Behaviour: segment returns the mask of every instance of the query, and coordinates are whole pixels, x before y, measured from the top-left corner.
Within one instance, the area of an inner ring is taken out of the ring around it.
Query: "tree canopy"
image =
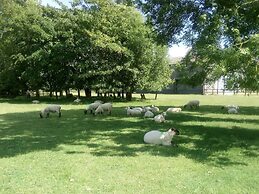
[[[154,40],[156,36],[146,24],[143,15],[133,7],[111,1],[96,0],[90,1],[74,0],[69,7],[65,6],[61,2],[57,1],[61,7],[58,8],[49,6],[45,7],[41,5],[35,0],[3,0],[0,4],[0,68],[0,93],[16,95],[27,90],[37,90],[41,89],[49,91],[58,91],[67,90],[71,88],[78,89],[107,91],[112,92],[120,92],[122,91],[132,93],[137,89],[160,90],[169,83],[171,71],[166,56],[166,47],[158,45]],[[160,75],[154,78],[154,74]]]
[[[161,43],[173,44],[172,43],[184,42],[193,48],[182,63],[178,65],[178,70],[182,73],[183,81],[195,85],[214,80],[222,76],[227,76],[229,80],[243,88],[253,90],[258,87],[258,78],[258,73],[257,69],[258,63],[258,48],[258,44],[259,22],[259,1],[255,0],[235,0],[231,1],[217,0],[184,0],[186,1],[178,0],[173,1],[167,0],[153,0],[147,1],[137,0],[138,4],[146,15],[148,23],[153,26],[154,31],[158,34],[158,41]],[[256,77],[256,81],[252,82]],[[235,76],[235,81],[232,80]]]

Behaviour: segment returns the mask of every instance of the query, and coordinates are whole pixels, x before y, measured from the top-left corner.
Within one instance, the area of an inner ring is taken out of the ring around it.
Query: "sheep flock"
[[[166,117],[171,114],[171,119],[174,114],[181,114],[185,110],[189,111],[190,110],[194,110],[198,111],[200,106],[200,100],[190,100],[185,104],[181,107],[170,107],[166,108],[166,111],[163,111],[158,107],[154,105],[146,106],[141,106],[137,107],[129,106],[125,108],[125,117],[137,117],[149,120],[152,122],[162,124],[167,122]],[[163,145],[167,146],[172,145],[177,145],[172,143],[172,138],[180,133],[178,129],[172,127],[165,132],[158,130],[152,130],[145,133],[143,137],[145,143],[150,144]],[[105,114],[108,115],[112,115],[113,106],[112,102],[108,102],[104,103],[103,101],[97,100],[87,105],[84,110],[84,114],[90,113],[94,116]],[[48,105],[40,111],[40,118],[48,118],[50,115],[50,113],[58,113],[58,117],[61,117],[61,105],[53,104]],[[225,105],[220,108],[226,113],[231,114],[239,114],[239,107],[236,105]],[[78,98],[72,102],[77,103],[83,102],[79,98]],[[40,103],[37,99],[31,102],[34,104],[38,104]]]

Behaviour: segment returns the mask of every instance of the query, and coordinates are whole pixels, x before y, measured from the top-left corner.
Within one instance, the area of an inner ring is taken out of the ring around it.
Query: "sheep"
[[[94,100],[94,103],[98,103],[103,104],[104,102],[100,100],[96,100],[95,102]]]
[[[41,110],[40,114],[40,118],[47,117],[45,118],[49,117],[50,112],[51,113],[55,113],[55,112],[59,113],[59,117],[61,117],[61,107],[62,106],[58,105],[52,104],[54,105],[49,105],[45,108],[42,110]]]
[[[102,104],[100,101],[99,102],[95,102],[88,105],[84,111],[84,112],[86,115],[89,110],[91,114],[92,112],[93,114],[93,110],[94,112],[96,108],[101,104]]]
[[[41,102],[38,100],[33,100],[32,103],[35,104],[39,104]]]
[[[237,114],[238,112],[239,111],[235,108],[229,108],[228,111],[229,114]]]
[[[160,114],[155,116],[153,119],[156,123],[160,123],[165,122],[165,120],[166,112],[164,112]]]
[[[131,115],[141,115],[142,111],[141,111],[137,109],[132,109],[129,107],[127,107],[126,110],[128,116]]]
[[[180,108],[168,108],[166,112],[167,113],[175,113],[180,112],[183,110]]]
[[[144,118],[148,117],[146,118],[153,118],[154,117],[154,113],[150,111],[147,111],[146,113],[145,111]]]
[[[154,113],[159,112],[159,108],[153,105],[151,105],[151,111]]]
[[[146,107],[142,107],[143,111],[141,112],[145,112],[153,110],[152,109],[152,108],[148,106]]]
[[[135,107],[131,108],[130,106],[130,109],[134,110],[138,110],[142,112],[143,112],[143,108],[139,107]]]
[[[78,98],[73,101],[76,103],[80,103],[82,101]]]
[[[179,135],[180,134],[179,130],[178,130],[174,128],[170,128],[167,132],[162,132],[158,130],[154,130],[147,132],[144,136],[144,142],[150,144],[162,145],[167,146],[171,146],[172,144],[172,139],[175,135]]]
[[[226,106],[222,106],[221,109],[227,109],[234,108],[238,110],[239,108],[239,106],[235,105],[224,105]]]
[[[193,109],[194,107],[195,109],[199,108],[200,101],[198,100],[192,100],[190,101],[182,107],[187,108]]]
[[[109,112],[110,115],[111,113],[112,107],[112,103],[103,103],[105,104],[100,104],[96,109],[94,114],[97,115],[97,114],[101,114],[105,111]]]

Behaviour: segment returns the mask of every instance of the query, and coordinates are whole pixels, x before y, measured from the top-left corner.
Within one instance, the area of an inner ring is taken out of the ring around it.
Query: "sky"
[[[171,58],[177,57],[176,58],[180,57],[184,57],[186,55],[190,48],[183,45],[184,44],[179,44],[177,45],[173,45],[169,48],[169,52],[168,53]],[[42,5],[46,5],[49,4],[51,6],[59,6],[52,0],[41,0]],[[70,0],[61,0],[65,5],[69,5]]]

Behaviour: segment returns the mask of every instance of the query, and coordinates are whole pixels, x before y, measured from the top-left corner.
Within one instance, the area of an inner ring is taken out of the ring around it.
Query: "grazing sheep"
[[[131,116],[136,115],[141,115],[142,111],[141,111],[137,109],[132,109],[129,107],[127,107],[126,110],[128,116],[131,115],[129,116],[133,115]]]
[[[187,108],[193,109],[195,108],[195,109],[199,108],[200,101],[198,100],[194,100],[190,101],[182,107]]]
[[[179,135],[180,134],[179,130],[178,130],[174,128],[170,128],[167,132],[162,132],[158,130],[154,130],[147,132],[144,136],[144,142],[150,144],[163,145],[168,146],[172,145],[172,139],[175,135]]]
[[[94,112],[96,108],[101,104],[102,104],[100,101],[99,102],[95,102],[88,105],[84,111],[84,112],[86,115],[89,110],[91,114],[92,112],[93,114],[93,110]]]
[[[110,112],[108,113],[111,114],[112,107],[112,103],[103,103],[105,104],[100,104],[96,109],[94,114],[96,115],[99,114],[103,114],[104,111]]]
[[[154,117],[154,113],[150,111],[147,111],[146,113],[145,111],[144,118],[153,118]]]
[[[42,110],[41,110],[40,114],[40,118],[47,117],[45,118],[49,117],[50,112],[51,113],[55,113],[55,112],[59,113],[59,117],[61,117],[61,107],[60,105],[56,105],[52,104],[54,105],[49,105],[45,108]]]
[[[239,111],[235,108],[229,108],[228,111],[229,114],[237,114],[238,112]]]
[[[165,122],[165,120],[166,112],[164,112],[160,114],[155,116],[153,119],[156,123],[160,123]]]
[[[35,104],[39,104],[41,102],[38,100],[33,100],[32,103]]]
[[[182,109],[180,108],[168,108],[166,112],[167,113],[177,113],[182,111]]]
[[[100,100],[96,100],[95,102],[94,100],[94,103],[98,103],[103,104],[104,102]]]
[[[154,113],[159,112],[159,108],[153,105],[151,105],[151,111]]]

